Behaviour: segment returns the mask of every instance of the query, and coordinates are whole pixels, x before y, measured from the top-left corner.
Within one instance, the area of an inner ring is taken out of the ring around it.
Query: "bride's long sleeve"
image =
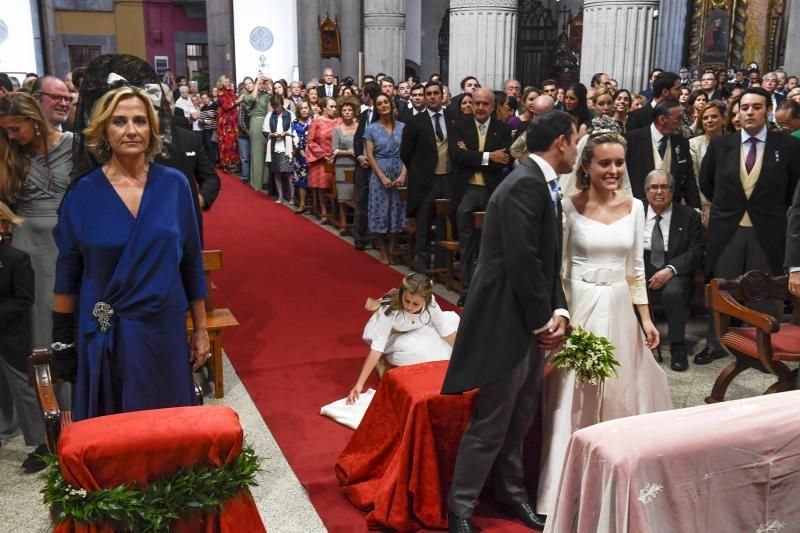
[[[646,305],[648,302],[644,261],[644,233],[645,221],[644,210],[641,201],[637,199],[633,199],[634,231],[634,244],[626,259],[626,277],[629,287],[633,304],[638,305]]]

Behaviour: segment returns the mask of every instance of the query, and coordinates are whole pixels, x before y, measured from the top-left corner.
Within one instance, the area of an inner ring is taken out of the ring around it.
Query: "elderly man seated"
[[[688,318],[693,273],[699,265],[703,254],[704,241],[699,213],[689,207],[673,202],[674,180],[668,171],[658,169],[650,172],[645,179],[645,191],[647,200],[644,239],[644,258],[649,290],[661,292],[661,300],[667,320],[671,354],[671,368],[676,371],[685,371],[689,367],[685,344],[685,331]]]

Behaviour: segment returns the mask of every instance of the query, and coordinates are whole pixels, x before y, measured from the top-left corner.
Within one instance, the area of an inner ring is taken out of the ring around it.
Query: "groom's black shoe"
[[[458,300],[456,305],[459,307],[463,308],[465,305],[467,297],[467,293],[466,291],[461,294],[461,295]]]
[[[448,513],[448,525],[450,533],[473,533],[475,530],[472,524],[471,519],[465,518],[455,514],[450,510]]]
[[[545,526],[546,517],[542,515],[538,515],[534,510],[530,503],[526,502],[521,504],[514,504],[506,506],[508,512],[520,520],[523,524],[529,528],[542,531]]]
[[[671,345],[670,352],[671,350],[671,369],[680,372],[688,370],[688,357],[684,345],[675,343]]]

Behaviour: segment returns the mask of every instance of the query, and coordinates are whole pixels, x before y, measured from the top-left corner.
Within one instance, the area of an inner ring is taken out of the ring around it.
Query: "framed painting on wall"
[[[740,67],[744,48],[745,26],[747,18],[747,0],[693,0],[693,13],[691,21],[691,36],[689,46],[689,64],[701,72],[707,68],[720,69],[730,67]]]

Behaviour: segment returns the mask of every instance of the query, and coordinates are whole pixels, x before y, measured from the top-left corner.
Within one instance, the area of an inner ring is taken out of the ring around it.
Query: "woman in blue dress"
[[[296,214],[303,214],[306,210],[306,198],[308,186],[308,177],[309,171],[305,153],[307,136],[311,118],[310,104],[305,100],[300,100],[296,105],[297,114],[291,125],[291,131],[295,138],[294,143],[296,148],[293,155],[294,175],[295,184],[298,190],[299,199],[295,211]]]
[[[396,109],[394,99],[380,93],[373,104],[380,119],[366,128],[364,135],[366,156],[372,171],[369,184],[368,217],[368,227],[370,232],[377,235],[377,239],[381,263],[389,264],[387,249],[387,239],[389,242],[389,251],[393,251],[396,234],[401,232],[406,223],[406,207],[399,194],[398,187],[404,187],[406,182],[406,169],[400,158],[400,146],[404,124],[395,120]]]
[[[73,417],[78,420],[120,412],[192,405],[192,367],[199,368],[210,356],[204,304],[206,292],[199,235],[188,181],[181,172],[150,162],[161,150],[158,119],[146,94],[137,88],[125,87],[107,92],[96,104],[84,134],[87,147],[102,165],[77,180],[66,193],[54,234],[59,251],[56,270],[53,338],[55,351],[77,351],[77,379],[74,391]],[[190,309],[195,330],[187,347],[186,311]]]

